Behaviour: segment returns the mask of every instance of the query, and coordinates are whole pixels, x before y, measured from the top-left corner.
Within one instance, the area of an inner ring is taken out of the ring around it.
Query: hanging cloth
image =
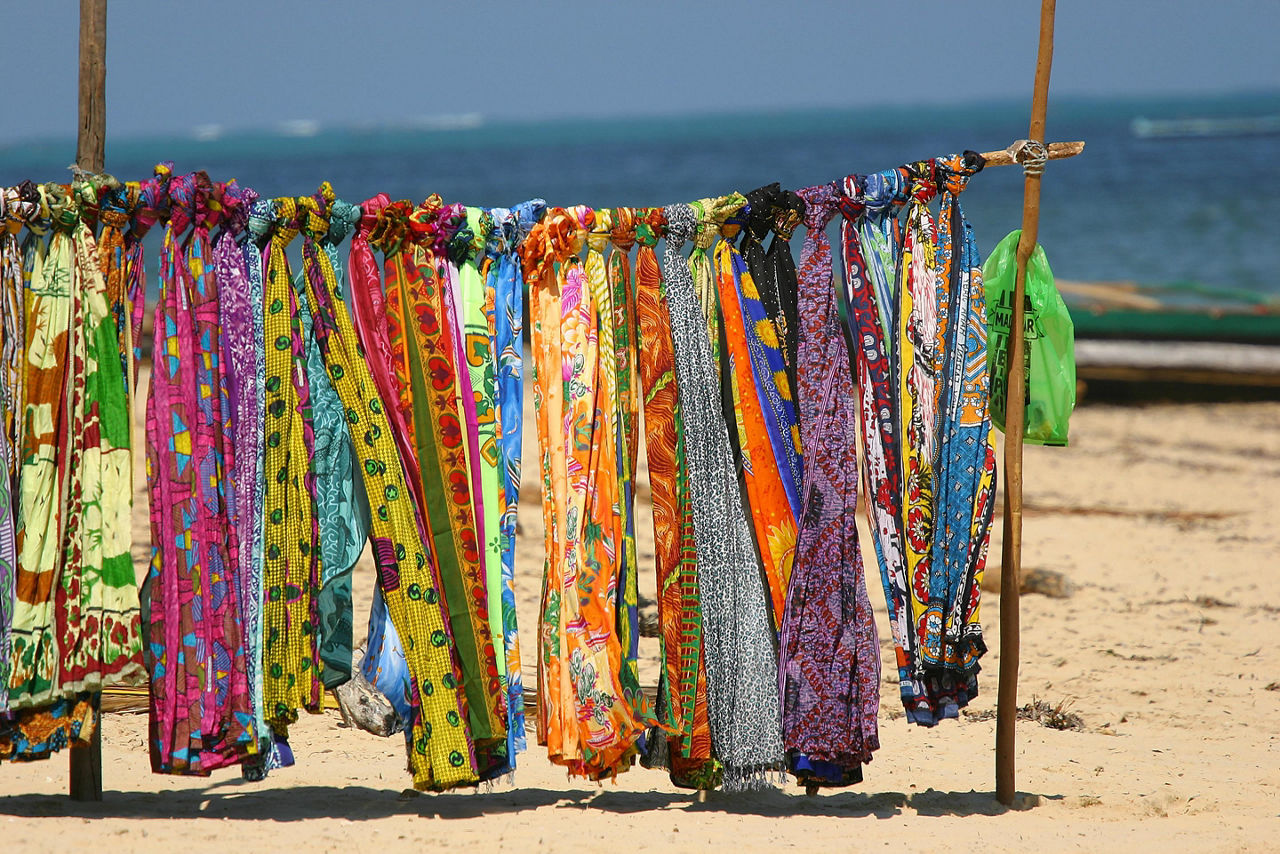
[[[522,454],[523,360],[523,275],[518,251],[524,238],[545,213],[546,205],[542,199],[534,199],[510,209],[493,209],[490,213],[495,223],[486,246],[486,282],[492,293],[491,329],[496,367],[496,398],[500,483],[499,500],[502,511],[500,526],[503,589],[501,603],[506,659],[508,699],[508,761],[514,770],[516,754],[526,749],[525,711],[515,593],[515,540]]]
[[[895,278],[898,283],[895,306],[896,380],[898,402],[896,431],[901,450],[899,463],[903,500],[901,508],[905,570],[910,592],[910,629],[915,635],[918,656],[913,663],[917,677],[925,682],[921,694],[914,699],[915,707],[906,709],[909,720],[929,727],[942,718],[958,716],[958,707],[953,700],[938,707],[924,671],[922,649],[926,631],[925,621],[929,608],[936,480],[934,466],[938,425],[937,384],[938,295],[934,220],[927,204],[937,195],[933,160],[906,166],[911,179],[906,224]]]
[[[796,542],[798,507],[798,493],[787,464],[786,444],[791,438],[795,412],[790,412],[791,426],[786,426],[787,409],[793,405],[772,322],[759,311],[758,322],[747,321],[745,308],[749,300],[760,306],[759,297],[749,271],[733,243],[739,223],[727,222],[720,226],[723,238],[715,248],[715,271],[727,347],[727,376],[732,394],[734,425],[743,459],[743,476],[757,543],[769,589],[773,627],[781,624]]]
[[[781,635],[779,678],[783,704],[784,741],[793,775],[811,785],[845,785],[861,781],[861,767],[878,747],[879,651],[873,615],[866,591],[856,529],[857,479],[857,430],[855,393],[847,348],[834,302],[830,248],[825,232],[840,193],[832,184],[802,189],[806,234],[799,271],[799,308],[803,321],[798,333],[799,422],[806,459],[797,552]]]
[[[640,693],[638,669],[639,644],[638,571],[634,513],[636,468],[638,459],[639,402],[636,362],[638,330],[629,252],[634,244],[634,211],[629,208],[619,208],[614,211],[598,212],[598,225],[609,232],[610,248],[606,268],[611,300],[612,319],[600,315],[601,335],[607,320],[611,321],[614,352],[615,385],[618,403],[616,429],[616,445],[619,476],[623,539],[619,572],[619,586],[623,604],[618,613],[618,629],[625,656],[627,689]]]
[[[546,741],[552,761],[567,767],[571,773],[597,779],[626,771],[635,755],[637,738],[654,721],[641,694],[633,699],[622,685],[623,653],[617,634],[617,554],[620,546],[615,446],[616,414],[604,405],[610,378],[601,370],[595,293],[577,256],[595,219],[591,208],[554,208],[531,232],[522,249],[526,279],[530,282],[535,362],[535,408],[538,414],[547,546],[540,634],[540,738]],[[606,395],[596,395],[603,383]]]
[[[445,221],[440,197],[433,195],[415,210],[406,203],[394,203],[383,210],[371,241],[383,250],[387,301],[390,341],[398,375],[408,384],[401,389],[402,412],[407,412],[419,467],[416,473],[425,503],[422,514],[435,555],[461,671],[471,734],[475,742],[475,771],[483,777],[505,763],[505,700],[497,672],[487,610],[487,591],[475,520],[458,381],[460,363],[456,341],[461,331],[452,322],[446,249],[460,222],[460,211],[451,208]]]
[[[712,755],[707,705],[706,671],[703,660],[701,608],[683,425],[676,379],[670,312],[654,247],[666,223],[661,208],[637,211],[634,239],[639,243],[635,268],[638,372],[643,393],[645,441],[653,504],[653,517],[661,641],[661,665],[656,712],[662,730],[649,733],[647,766],[668,768],[674,783],[688,788],[709,789],[720,784],[720,770]],[[615,231],[615,241],[629,237]]]
[[[985,297],[981,282],[981,264],[970,224],[964,217],[959,198],[970,176],[982,168],[982,160],[972,152],[937,160],[934,177],[943,194],[937,225],[937,298],[940,319],[935,346],[939,425],[935,472],[934,540],[930,564],[929,603],[921,629],[923,666],[935,674],[939,704],[947,717],[952,704],[962,708],[977,692],[978,659],[986,652],[978,619],[978,602],[993,509],[994,485],[994,437],[990,421],[986,353]]]
[[[16,235],[38,211],[39,203],[32,184],[0,190],[0,336],[0,412],[4,433],[0,443],[0,534],[0,714],[8,707],[8,687],[10,667],[10,636],[14,602],[14,584],[17,571],[17,552],[15,529],[22,444],[22,422],[25,409],[23,388],[25,351],[25,289],[23,281],[23,252]]]
[[[297,204],[292,197],[275,199],[276,224],[269,241],[264,279],[265,407],[264,585],[263,630],[264,703],[268,721],[280,736],[297,717],[297,708],[319,712],[321,690],[316,629],[321,572],[315,499],[313,413],[299,305],[285,251],[299,232]]]
[[[410,714],[409,761],[416,788],[440,790],[476,782],[474,759],[465,718],[465,699],[460,683],[461,675],[454,662],[439,581],[430,550],[421,537],[409,491],[388,428],[384,403],[378,396],[328,252],[319,245],[331,231],[332,190],[326,182],[315,196],[302,199],[301,225],[312,239],[303,244],[306,257],[306,297],[328,375],[345,408],[348,431],[361,459],[359,469],[371,505],[371,546],[388,612],[408,658],[410,703],[414,711]]]
[[[740,790],[767,785],[768,772],[781,769],[783,762],[776,677],[777,667],[765,591],[739,492],[727,430],[721,412],[719,387],[712,364],[705,319],[700,309],[688,265],[679,250],[693,235],[697,220],[689,204],[666,207],[667,235],[664,263],[672,325],[677,382],[685,431],[697,558],[704,623],[709,715],[716,756],[723,763],[725,789]]]
[[[456,273],[457,289],[461,297],[458,307],[461,323],[457,340],[461,344],[469,387],[468,419],[474,411],[474,431],[468,430],[477,537],[480,544],[488,620],[500,690],[504,697],[502,707],[505,713],[508,676],[502,606],[502,570],[500,524],[502,509],[499,505],[499,461],[493,341],[488,324],[495,298],[479,268],[494,223],[490,213],[469,206],[465,211],[465,221],[450,243],[451,273]]]
[[[868,515],[887,604],[903,703],[910,710],[925,691],[916,669],[918,641],[911,622],[910,587],[905,564],[901,509],[903,499],[900,460],[901,446],[894,416],[896,401],[886,318],[892,323],[892,303],[881,303],[875,265],[884,261],[885,254],[867,236],[869,231],[881,234],[880,222],[894,191],[888,182],[852,175],[845,179],[839,206],[843,217],[841,228],[845,271],[842,295],[851,340],[855,341],[855,364],[860,400],[863,447],[863,475]],[[868,262],[864,247],[870,243],[873,261]]]
[[[245,672],[238,590],[237,541],[227,516],[231,499],[227,473],[235,466],[219,319],[219,293],[209,235],[220,214],[207,175],[196,173],[167,180],[170,208],[160,260],[161,283],[155,318],[154,362],[147,408],[148,464],[152,535],[152,558],[144,595],[148,601],[151,684],[151,759],[155,772],[202,775],[236,761],[258,747]],[[170,167],[163,163],[156,175],[167,176]]]
[[[317,605],[317,645],[320,662],[320,681],[326,689],[333,689],[350,680],[353,654],[352,570],[363,551],[369,528],[368,502],[354,473],[354,452],[346,424],[346,410],[328,374],[314,318],[307,301],[305,281],[324,277],[321,255],[328,262],[336,283],[344,279],[336,248],[354,225],[355,210],[350,204],[333,202],[331,188],[327,198],[324,189],[314,197],[301,197],[296,202],[306,214],[303,220],[303,268],[294,278],[307,363],[308,383],[311,390],[315,449],[312,468],[319,531],[320,583]],[[313,213],[320,208],[328,212],[328,219]]]
[[[93,235],[80,217],[77,200],[58,184],[43,187],[53,227],[47,258],[30,284],[24,384],[26,398],[16,551],[18,555],[11,643],[10,708],[31,708],[82,691],[99,691],[110,685],[139,683],[143,676],[137,592],[130,550],[131,462],[124,381]]]
[[[618,501],[601,523],[606,526],[603,537],[612,547],[610,554],[617,570],[615,627],[622,654],[620,683],[629,703],[637,708],[648,704],[639,687],[638,664],[638,587],[636,575],[633,520],[629,516],[631,484],[630,456],[623,419],[624,407],[619,382],[622,369],[618,360],[620,346],[625,349],[628,338],[626,331],[618,327],[619,313],[625,315],[625,296],[610,275],[603,253],[610,243],[613,219],[610,213],[598,211],[587,237],[583,269],[594,307],[595,333],[598,358],[598,368],[595,406],[612,424],[612,460],[602,459],[598,478],[608,481],[608,488]],[[622,306],[614,306],[614,295],[622,297]],[[596,424],[596,431],[608,428]]]
[[[798,288],[797,273],[790,242],[795,230],[801,223],[805,206],[803,200],[793,191],[783,190],[775,194],[772,200],[774,234],[766,254],[766,261],[779,299],[782,321],[778,326],[784,345],[783,353],[791,389],[799,388],[796,377],[799,322],[798,313]]]

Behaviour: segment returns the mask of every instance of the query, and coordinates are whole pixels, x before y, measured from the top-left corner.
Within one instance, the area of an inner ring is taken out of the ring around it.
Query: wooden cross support
[[[1010,334],[1010,357],[1008,362],[1004,468],[1005,475],[1000,606],[1000,650],[996,740],[996,795],[999,802],[1007,806],[1013,805],[1015,797],[1015,758],[1020,619],[1019,608],[1022,533],[1023,435],[1025,418],[1024,313],[1026,266],[1038,239],[1041,170],[1027,169],[1025,173],[1022,231],[1017,249],[1015,288]],[[1049,81],[1052,61],[1056,0],[1042,0],[1040,34],[1028,139],[1044,141]]]
[[[79,115],[76,166],[83,171],[97,173],[103,171],[105,144],[105,76],[106,0],[80,0],[79,63]],[[70,751],[69,795],[75,801],[102,801],[101,717],[88,744],[73,742]],[[94,700],[96,706],[100,706],[100,694]]]

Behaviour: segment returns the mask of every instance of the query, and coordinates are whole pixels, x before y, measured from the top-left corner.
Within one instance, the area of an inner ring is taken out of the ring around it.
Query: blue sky
[[[301,118],[328,124],[404,123],[442,114],[480,113],[492,117],[653,114],[918,103],[1030,97],[1040,5],[1032,0],[911,0],[907,3],[658,0],[639,3],[494,0],[466,3],[365,0],[357,2],[110,0],[108,26],[108,135],[187,133],[197,126],[258,127]],[[1052,90],[1054,96],[1201,94],[1280,88],[1280,0],[1060,0]],[[75,133],[78,3],[73,0],[20,3],[8,0],[0,14],[7,72],[0,142]]]

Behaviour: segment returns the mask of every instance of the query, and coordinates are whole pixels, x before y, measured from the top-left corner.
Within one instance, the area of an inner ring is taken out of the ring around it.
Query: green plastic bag
[[[1074,327],[1068,310],[1057,289],[1043,248],[1037,244],[1028,262],[1024,303],[1026,402],[1024,441],[1032,444],[1063,446],[1068,444],[1069,418],[1076,400],[1076,375],[1074,355]],[[1016,252],[1021,230],[1014,230],[999,243],[985,263],[983,270],[988,322],[988,366],[991,393],[990,410],[993,423],[1004,433],[1009,342],[1016,274]]]

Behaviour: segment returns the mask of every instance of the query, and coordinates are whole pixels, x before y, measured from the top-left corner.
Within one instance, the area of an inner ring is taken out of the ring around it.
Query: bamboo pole
[[[80,0],[79,60],[79,113],[76,164],[80,169],[89,172],[101,172],[104,167],[105,141],[105,76],[106,0]],[[70,750],[69,795],[75,801],[102,801],[101,718],[88,744],[73,742]],[[95,705],[100,705],[100,694],[94,697]]]
[[[1027,262],[1037,243],[1039,222],[1040,174],[1027,173],[1025,177],[1022,231],[1017,249],[1015,289],[1010,334],[1010,356],[1008,364],[1005,445],[1005,477],[1000,606],[1000,652],[996,739],[996,797],[1002,804],[1012,805],[1015,795],[1015,759],[1020,617],[1019,605],[1022,533],[1023,439],[1025,412],[1024,314],[1025,282]],[[1052,62],[1055,0],[1042,0],[1040,34],[1028,139],[1040,142],[1044,141],[1049,81]]]

